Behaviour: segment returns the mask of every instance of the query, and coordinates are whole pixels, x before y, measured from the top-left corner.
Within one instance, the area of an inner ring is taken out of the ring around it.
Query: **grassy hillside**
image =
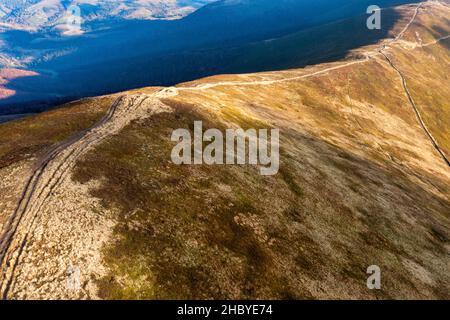
[[[448,256],[450,249],[450,170],[433,147],[418,122],[398,74],[382,55],[373,54],[370,59],[331,62],[299,69],[251,74],[217,76],[179,85],[178,95],[161,99],[171,110],[156,114],[138,117],[120,131],[104,139],[79,159],[71,172],[68,190],[57,190],[42,211],[61,223],[53,224],[51,219],[38,223],[28,245],[27,257],[19,268],[17,284],[11,295],[21,297],[52,297],[59,282],[65,284],[64,274],[67,263],[78,263],[83,270],[103,269],[95,274],[83,273],[83,290],[75,295],[61,295],[70,298],[149,299],[257,299],[354,298],[384,299],[449,298]],[[450,93],[448,86],[449,40],[435,41],[450,33],[450,7],[428,2],[420,9],[417,17],[399,42],[387,43],[386,53],[405,76],[410,91],[428,127],[445,152],[449,153]],[[170,139],[173,129],[192,129],[196,120],[202,120],[205,128],[279,128],[281,132],[280,172],[275,176],[263,177],[255,166],[175,166],[169,158],[174,144]],[[113,97],[104,97],[1,126],[5,136],[16,136],[15,142],[8,140],[1,144],[2,175],[20,160],[27,158],[27,147],[37,155],[50,145],[91,124],[103,114]],[[366,288],[367,268],[376,264],[382,269],[382,290],[371,291]],[[412,17],[415,7],[404,6],[395,10],[401,18],[390,30],[393,35],[398,35]],[[100,249],[81,240],[102,232],[109,238]],[[39,275],[38,293],[28,292],[27,269]],[[376,52],[379,43],[352,51],[353,58]],[[145,88],[131,93],[154,96],[156,88]],[[105,219],[110,219],[109,229],[96,229]],[[70,248],[64,247],[65,237],[74,237]],[[31,262],[45,255],[44,264]],[[62,214],[72,211],[72,221]],[[101,264],[94,258],[100,252]]]
[[[0,184],[0,196],[2,200],[0,204],[0,231],[3,227],[5,222],[15,207],[36,160],[40,157],[54,145],[66,139],[80,131],[87,129],[100,119],[114,99],[113,97],[105,97],[92,100],[86,100],[75,102],[46,113],[7,123],[0,125],[0,169],[2,180]]]
[[[289,1],[252,0],[250,1],[218,2],[203,8],[185,19],[174,21],[105,21],[94,27],[92,31],[81,37],[67,37],[62,41],[46,33],[31,33],[12,31],[4,33],[8,55],[24,61],[24,67],[35,71],[38,75],[13,79],[4,85],[6,99],[0,99],[0,114],[36,112],[78,97],[93,96],[143,87],[149,85],[171,85],[216,74],[254,72],[299,67],[345,57],[349,50],[364,46],[386,37],[393,26],[402,19],[394,9],[383,12],[383,30],[368,31],[366,27],[366,9],[372,3],[367,0],[343,0]],[[382,7],[388,7],[402,3],[409,3],[415,0],[379,0],[377,4]],[[85,79],[90,79],[90,85],[85,85]],[[30,49],[33,55],[29,56]]]
[[[222,86],[199,92],[183,91],[178,97],[164,101],[176,111],[136,122],[98,148],[79,163],[73,179],[79,182],[102,181],[101,186],[92,190],[92,195],[103,200],[107,209],[120,208],[115,240],[104,250],[105,260],[111,273],[99,282],[100,296],[104,298],[217,298],[296,298],[448,298],[449,275],[445,272],[448,264],[450,209],[450,174],[425,137],[404,94],[398,75],[380,56],[370,62],[345,68],[308,79],[264,86]],[[255,167],[174,166],[169,159],[171,149],[170,134],[175,128],[191,128],[193,121],[202,119],[211,128],[235,126],[250,128],[263,126],[281,128],[282,155],[280,172],[276,177],[262,178]],[[449,62],[446,41],[434,46],[412,50],[396,46],[392,53],[399,65],[412,67],[420,85],[411,80],[411,88],[426,117],[441,143],[447,146],[449,134],[443,128],[450,120],[445,103],[450,97],[447,86],[430,85],[444,80],[446,76],[444,65]],[[366,267],[376,263],[384,270],[383,291],[368,291],[365,285]],[[244,81],[294,76],[312,70],[294,70],[290,72],[226,77],[226,81]],[[414,28],[425,38],[436,37],[428,31],[430,21],[424,10]],[[441,27],[448,28],[443,16],[448,10],[440,15]],[[224,81],[221,76],[201,82]]]

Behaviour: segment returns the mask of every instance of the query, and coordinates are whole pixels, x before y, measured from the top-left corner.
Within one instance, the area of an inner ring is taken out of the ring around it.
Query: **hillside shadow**
[[[432,32],[433,36],[437,39],[438,38],[443,37],[448,35],[448,31],[438,26],[432,26]],[[450,39],[446,39],[445,41],[440,41],[439,44],[447,48],[448,49],[450,49]],[[447,20],[447,24],[450,28],[450,22],[448,21]]]
[[[32,68],[36,70],[50,70],[58,76],[38,76],[11,80],[5,87],[12,89],[20,89],[29,92],[29,96],[19,99],[15,96],[0,101],[1,114],[32,112],[38,112],[68,100],[117,92],[148,86],[168,86],[218,74],[233,74],[291,69],[349,58],[348,55],[351,50],[375,43],[385,38],[389,37],[389,33],[402,16],[393,9],[387,9],[382,12],[382,30],[369,30],[366,26],[367,15],[361,15],[348,19],[296,31],[293,27],[272,34],[266,33],[259,38],[255,35],[234,40],[218,41],[223,35],[211,39],[211,30],[186,29],[183,20],[171,23],[149,22],[136,22],[122,23],[120,30],[113,32],[119,39],[125,39],[128,34],[134,35],[131,40],[115,43],[110,39],[111,35],[104,36],[100,33],[85,41],[77,39],[73,42],[80,46],[78,52],[56,60],[43,62]],[[49,97],[49,91],[59,98]],[[95,42],[103,45],[95,47]]]

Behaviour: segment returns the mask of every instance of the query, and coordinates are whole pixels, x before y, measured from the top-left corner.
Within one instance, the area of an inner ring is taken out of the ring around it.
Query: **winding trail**
[[[382,52],[383,55],[390,65],[398,74],[401,80],[403,89],[408,100],[413,110],[420,125],[424,131],[427,137],[440,156],[444,161],[450,168],[450,162],[440,147],[437,141],[434,137],[431,132],[428,128],[414,100],[410,93],[405,76],[403,74],[394,63],[392,59],[388,57],[389,56]]]
[[[107,113],[99,122],[92,127],[75,135],[56,146],[41,159],[26,185],[23,193],[14,212],[6,223],[0,238],[0,290],[1,298],[6,299],[14,283],[14,273],[28,240],[29,235],[39,215],[40,210],[60,182],[68,175],[78,159],[89,150],[107,137],[117,133],[133,120],[145,117],[158,112],[167,111],[171,109],[151,95],[121,96],[112,104]],[[161,97],[169,97],[167,93],[157,95]]]
[[[299,76],[273,80],[247,81],[235,81],[211,83],[201,84],[197,86],[189,87],[173,87],[169,90],[182,91],[199,91],[224,86],[244,86],[267,85],[300,80],[328,73],[328,72],[341,69],[358,64],[362,64],[368,62],[372,58],[380,55],[384,57],[392,68],[398,73],[401,78],[403,88],[409,102],[412,107],[418,121],[431,143],[445,163],[450,167],[450,162],[440,147],[438,143],[427,126],[420,112],[411,95],[407,85],[406,78],[384,51],[387,50],[388,46],[400,41],[415,21],[424,3],[418,3],[411,18],[405,26],[396,37],[385,41],[378,50],[366,53],[365,59],[357,60],[331,67],[311,73]],[[415,43],[413,49],[426,47],[437,44],[439,42],[450,38],[450,35],[446,35],[424,44]]]
[[[27,183],[15,210],[6,223],[0,237],[0,298],[7,299],[14,286],[15,272],[29,239],[30,231],[34,228],[39,217],[40,210],[61,182],[69,175],[77,160],[87,152],[106,138],[119,132],[133,120],[147,117],[153,113],[166,112],[172,109],[162,103],[161,99],[177,96],[181,91],[200,91],[223,86],[241,86],[270,85],[309,78],[354,65],[365,63],[375,56],[382,55],[396,71],[401,78],[405,92],[423,129],[434,146],[449,167],[450,163],[428,129],[408,89],[405,77],[403,75],[384,51],[388,45],[400,40],[415,20],[422,5],[419,3],[412,18],[401,32],[393,39],[384,42],[379,50],[366,52],[366,58],[341,64],[310,73],[298,76],[273,80],[245,81],[232,81],[200,84],[196,86],[174,87],[164,88],[155,93],[147,95],[131,95],[121,96],[111,105],[106,114],[99,122],[92,127],[75,135],[51,149],[38,163]],[[417,47],[424,47],[435,44],[442,40],[450,38],[449,35],[426,44],[418,44]]]
[[[246,81],[224,81],[212,83],[205,83],[194,86],[176,87],[170,87],[165,90],[174,92],[179,91],[199,91],[225,86],[248,86],[269,85],[300,80],[322,75],[333,71],[343,69],[354,65],[367,63],[373,58],[384,54],[381,51],[387,50],[388,46],[400,41],[403,36],[407,32],[418,16],[419,10],[423,7],[423,3],[419,3],[416,7],[413,15],[406,25],[395,38],[385,40],[378,49],[365,52],[365,58],[351,61],[346,63],[342,63],[336,66],[326,68],[314,72],[292,77],[287,77],[282,79],[270,80]],[[437,44],[439,42],[450,38],[450,35],[446,35],[425,44],[416,43],[412,49],[422,48]]]

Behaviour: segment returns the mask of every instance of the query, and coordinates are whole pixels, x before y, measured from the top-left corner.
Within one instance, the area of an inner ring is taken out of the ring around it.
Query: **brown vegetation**
[[[109,274],[97,282],[100,297],[115,299],[215,299],[396,298],[432,298],[449,299],[450,276],[448,270],[450,243],[450,172],[423,132],[406,97],[398,75],[381,55],[369,60],[305,78],[266,85],[223,85],[201,90],[181,90],[178,96],[162,100],[176,111],[137,120],[99,145],[80,160],[73,172],[74,183],[89,185],[91,196],[101,202],[102,208],[92,214],[112,215],[116,225],[113,236],[103,252],[104,262]],[[450,8],[427,2],[402,41],[386,49],[405,74],[415,100],[436,140],[449,152],[450,94],[448,85],[449,39],[424,47],[418,46],[420,36],[424,44],[450,32],[448,21]],[[179,128],[192,129],[194,120],[203,120],[205,128],[244,127],[275,127],[281,130],[281,165],[279,174],[264,178],[254,166],[175,166],[170,160],[172,130]],[[16,144],[9,140],[1,143],[0,158],[6,164],[25,158],[28,153],[38,151],[95,121],[106,108],[101,105],[98,109],[75,108],[72,114],[63,109],[0,127],[0,137],[16,137]],[[213,82],[269,80],[295,77],[345,63],[337,62],[298,70],[257,74],[220,76],[188,84],[192,86]],[[382,290],[368,291],[366,268],[374,263],[382,269]],[[402,7],[399,11],[406,19],[392,31],[398,33],[414,8]],[[154,92],[153,87],[140,92]],[[92,101],[108,102],[107,98]]]

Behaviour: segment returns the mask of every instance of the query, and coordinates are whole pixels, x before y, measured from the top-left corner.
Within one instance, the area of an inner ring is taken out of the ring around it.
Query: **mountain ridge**
[[[81,10],[82,17],[84,22],[89,22],[103,20],[113,17],[119,19],[179,19],[191,13],[202,6],[213,0],[175,1],[157,1],[153,0],[145,1],[137,1],[133,0],[121,1],[101,0],[93,3],[89,1],[74,1],[58,0],[54,1],[44,0],[36,1],[32,0],[24,1],[9,0],[0,5],[0,22],[11,28],[38,30],[45,28],[53,28],[60,24],[65,15],[65,11],[72,5],[78,6]]]
[[[44,159],[55,150],[60,151],[31,192],[31,207],[21,206],[24,222],[13,242],[3,233],[1,244],[9,243],[1,269],[4,296],[17,298],[208,299],[261,299],[350,298],[387,299],[448,298],[449,275],[446,271],[450,246],[450,171],[431,143],[417,120],[410,96],[433,136],[448,156],[450,148],[449,109],[450,88],[437,84],[445,83],[449,62],[449,3],[426,2],[422,5],[402,6],[397,9],[402,18],[393,28],[394,38],[354,50],[357,60],[331,62],[299,69],[251,74],[223,75],[182,84],[172,88],[143,88],[116,95],[79,101],[63,108],[0,126],[0,137],[15,135],[14,141],[0,143],[0,192],[7,200],[3,207],[11,209],[21,200],[16,190],[27,183],[11,177],[34,177],[36,159]],[[176,166],[170,163],[171,130],[191,127],[194,120],[202,120],[207,128],[239,127],[244,128],[274,127],[282,129],[280,175],[262,178],[252,166]],[[78,264],[83,272],[83,289],[75,294],[66,291],[64,273],[68,264]],[[366,268],[376,262],[383,270],[383,290],[369,291],[366,286]],[[113,121],[98,130],[96,124],[106,114]],[[15,225],[15,218],[0,216],[2,226]],[[27,257],[14,254],[22,244]],[[95,142],[104,129],[111,134]],[[92,125],[93,129],[80,136],[76,134]],[[6,259],[16,266],[13,270],[5,264]],[[77,148],[91,141],[93,146]],[[117,106],[120,114],[112,115]],[[433,95],[427,94],[434,87]]]

